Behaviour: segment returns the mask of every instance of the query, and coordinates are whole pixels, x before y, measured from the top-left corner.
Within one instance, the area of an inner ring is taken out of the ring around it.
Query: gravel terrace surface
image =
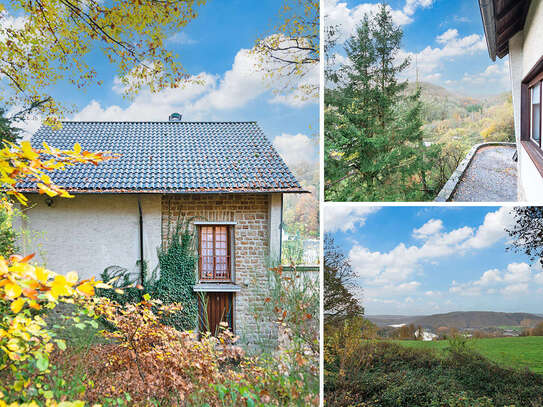
[[[466,170],[450,200],[458,202],[494,202],[517,201],[517,167],[512,158],[516,148],[507,146],[488,146],[482,148],[477,151],[473,159]]]

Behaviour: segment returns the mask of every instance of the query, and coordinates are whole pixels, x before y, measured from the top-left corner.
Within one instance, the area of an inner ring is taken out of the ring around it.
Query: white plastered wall
[[[543,2],[534,0],[531,4],[526,20],[523,32],[516,34],[509,43],[510,73],[511,77],[514,108],[515,130],[518,149],[518,172],[519,176],[518,193],[520,201],[537,202],[543,202],[543,178],[524,149],[520,146],[521,94],[521,81],[543,55]]]
[[[151,271],[158,263],[156,249],[161,243],[161,196],[148,194],[80,194],[71,199],[55,198],[51,206],[46,205],[45,197],[35,194],[28,194],[30,201],[29,208],[25,210],[26,218],[16,226],[22,226],[31,240],[24,239],[19,244],[25,254],[36,253],[36,261],[57,272],[77,271],[81,278],[98,277],[105,268],[112,265],[121,266],[139,275],[139,268],[136,264],[140,257],[139,218],[138,197],[141,201],[143,224],[144,257]]]
[[[279,264],[281,260],[280,257],[281,245],[282,211],[283,199],[281,194],[277,193],[269,194],[269,248],[270,260],[272,265]]]

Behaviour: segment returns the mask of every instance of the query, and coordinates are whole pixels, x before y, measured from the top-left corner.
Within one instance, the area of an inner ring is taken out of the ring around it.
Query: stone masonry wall
[[[197,218],[191,221],[234,222],[234,247],[235,281],[242,289],[235,294],[234,307],[234,326],[236,334],[246,343],[253,343],[257,340],[267,337],[275,338],[274,330],[271,325],[255,322],[254,313],[262,309],[262,305],[267,289],[267,284],[269,236],[268,223],[269,211],[269,196],[265,194],[188,194],[184,195],[164,195],[162,199],[162,235],[164,241],[174,227],[179,215],[181,219]]]

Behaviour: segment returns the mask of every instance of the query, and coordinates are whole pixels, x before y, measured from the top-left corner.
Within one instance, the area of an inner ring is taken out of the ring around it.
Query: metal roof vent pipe
[[[182,121],[182,114],[176,112],[169,115],[169,122],[178,122]]]

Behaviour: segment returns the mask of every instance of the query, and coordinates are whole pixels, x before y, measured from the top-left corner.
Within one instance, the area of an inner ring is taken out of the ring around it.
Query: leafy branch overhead
[[[205,3],[205,0],[116,0],[112,2],[68,0],[10,0],[8,5],[0,5],[0,72],[5,79],[2,91],[4,104],[29,106],[38,101],[47,101],[40,105],[40,109],[48,118],[49,122],[55,122],[55,117],[64,111],[62,104],[47,94],[49,87],[60,81],[68,81],[78,88],[83,88],[92,83],[100,84],[98,67],[87,59],[90,53],[100,50],[110,63],[115,65],[119,76],[127,94],[135,93],[147,84],[153,92],[166,88],[179,86],[190,77],[175,55],[165,46],[167,38],[180,30],[197,16],[196,7]]]
[[[320,14],[319,1],[315,0],[285,0],[279,11],[278,18],[280,22],[278,26],[274,27],[274,33],[266,37],[257,39],[255,46],[253,50],[258,59],[257,67],[263,71],[271,78],[277,78],[279,82],[283,82],[284,90],[290,90],[294,87],[302,91],[306,98],[318,97],[318,82],[314,83],[305,80],[311,73],[313,68],[320,63],[319,40],[319,18]]]
[[[15,196],[24,205],[28,200],[17,188],[17,183],[25,178],[36,182],[40,193],[53,197],[58,195],[62,197],[72,197],[67,191],[53,182],[47,172],[64,169],[68,166],[84,163],[88,163],[96,165],[101,162],[118,157],[109,153],[84,151],[77,142],[72,150],[59,150],[44,143],[42,149],[36,149],[32,147],[29,141],[24,141],[19,145],[10,143],[0,150],[0,183],[5,189],[7,194]]]

